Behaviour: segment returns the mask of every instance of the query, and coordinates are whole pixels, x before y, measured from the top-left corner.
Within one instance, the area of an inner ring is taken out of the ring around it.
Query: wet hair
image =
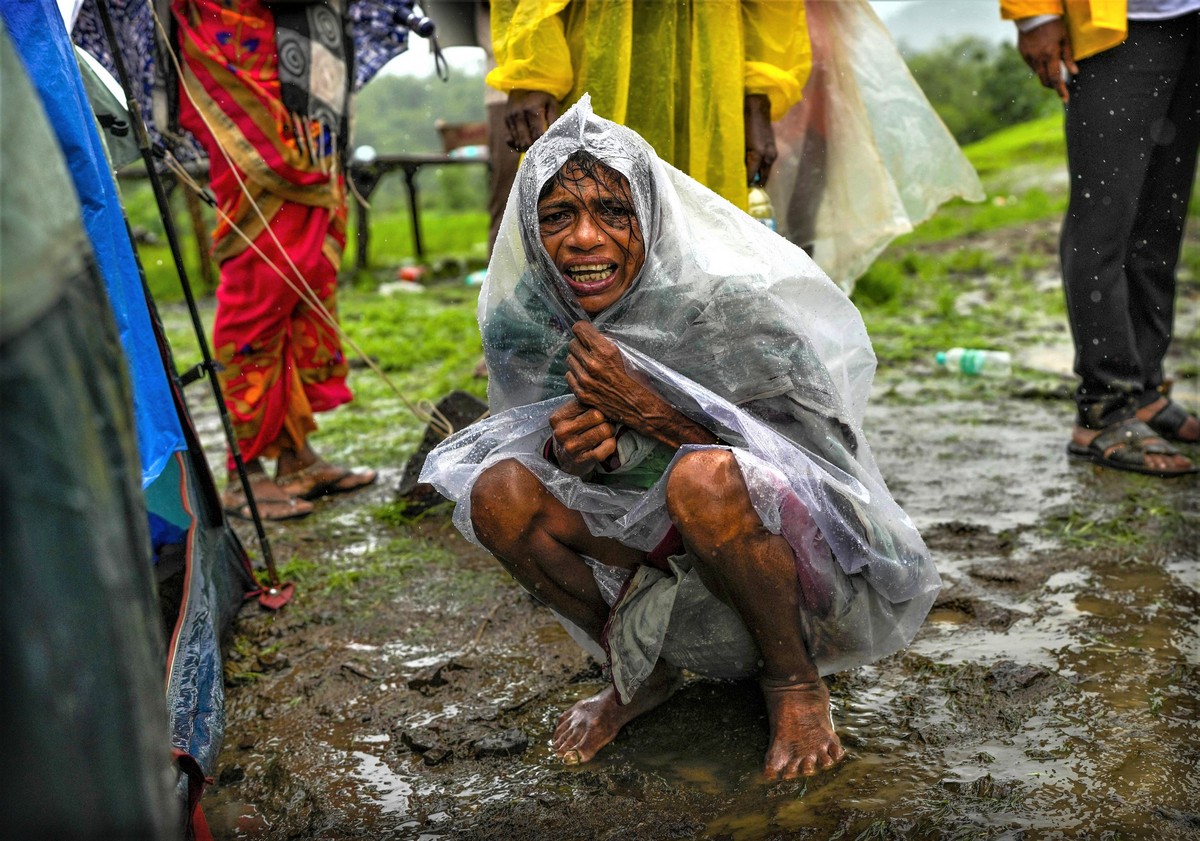
[[[637,217],[629,181],[624,175],[584,149],[579,149],[572,153],[555,174],[542,185],[538,195],[538,203],[546,199],[558,186],[578,197],[581,191],[580,184],[589,179],[606,185],[611,192],[625,203],[638,224],[630,226],[631,242],[635,240],[644,244],[641,221]],[[629,249],[615,236],[614,241],[623,252],[629,255]],[[611,231],[611,227],[600,220],[595,220],[603,229]]]

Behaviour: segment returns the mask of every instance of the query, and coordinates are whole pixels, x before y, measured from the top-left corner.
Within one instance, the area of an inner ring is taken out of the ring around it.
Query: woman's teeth
[[[567,273],[570,279],[575,282],[581,284],[589,284],[598,282],[607,278],[613,272],[613,266],[609,263],[601,266],[592,266],[575,268],[569,269]]]

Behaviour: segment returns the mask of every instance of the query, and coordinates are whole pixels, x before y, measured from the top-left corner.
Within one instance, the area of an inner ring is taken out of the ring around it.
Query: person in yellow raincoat
[[[1060,237],[1060,260],[1080,382],[1076,390],[1077,417],[1067,449],[1070,458],[1114,469],[1174,478],[1200,472],[1196,463],[1169,443],[1200,444],[1200,418],[1172,398],[1163,363],[1172,339],[1176,274],[1200,145],[1200,0],[1001,0],[1001,14],[1018,25],[1018,50],[1045,87],[1055,89],[1064,104],[1070,198]]]
[[[492,38],[497,67],[487,75],[487,84],[509,95],[509,143],[516,151],[526,151],[563,109],[589,92],[596,114],[632,128],[650,142],[659,156],[741,208],[747,209],[747,184],[766,181],[776,155],[772,123],[799,101],[812,62],[802,0],[704,0],[700,2],[615,2],[611,0],[492,0]]]

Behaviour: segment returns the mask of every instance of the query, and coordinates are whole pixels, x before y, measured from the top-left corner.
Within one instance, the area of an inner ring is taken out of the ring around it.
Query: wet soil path
[[[217,839],[396,839],[1182,838],[1200,838],[1200,560],[1200,484],[1193,478],[1168,482],[1069,464],[1064,450],[1072,414],[1063,389],[1046,393],[881,372],[866,428],[884,477],[931,547],[946,586],[910,649],[831,680],[835,721],[850,756],[839,768],[814,780],[767,785],[758,776],[767,737],[765,713],[755,686],[691,679],[672,701],[632,724],[588,766],[566,769],[549,754],[548,739],[560,710],[601,687],[600,669],[489,558],[454,533],[443,510],[409,523],[379,516],[393,499],[403,465],[385,466],[379,485],[355,496],[322,500],[317,514],[302,523],[270,526],[275,555],[299,576],[307,563],[323,567],[325,587],[305,590],[278,615],[247,608],[238,620],[227,672],[228,730],[217,779],[202,802]],[[199,412],[202,431],[219,459],[215,420]]]

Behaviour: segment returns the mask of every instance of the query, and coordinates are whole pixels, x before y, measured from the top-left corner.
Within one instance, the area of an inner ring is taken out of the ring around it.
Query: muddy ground
[[[945,587],[910,649],[831,680],[835,720],[849,756],[836,770],[808,781],[767,785],[758,776],[767,736],[764,708],[754,686],[691,679],[669,703],[632,724],[588,766],[564,768],[548,752],[548,738],[560,710],[601,687],[600,670],[494,562],[455,533],[443,509],[411,522],[395,516],[393,503],[403,464],[383,465],[379,485],[353,496],[322,500],[315,515],[300,523],[268,526],[275,555],[298,575],[318,564],[325,575],[276,615],[247,606],[231,640],[227,678],[227,732],[216,780],[202,802],[217,839],[533,839],[1200,838],[1200,560],[1200,482],[1192,478],[1168,482],[1067,463],[1064,447],[1072,415],[1067,378],[989,383],[956,379],[927,369],[880,372],[866,430],[889,487],[925,534]],[[1062,332],[1017,363],[1067,372],[1070,344]],[[198,412],[216,465],[221,455],[214,420]],[[1200,403],[1193,380],[1178,396],[1195,409]]]

